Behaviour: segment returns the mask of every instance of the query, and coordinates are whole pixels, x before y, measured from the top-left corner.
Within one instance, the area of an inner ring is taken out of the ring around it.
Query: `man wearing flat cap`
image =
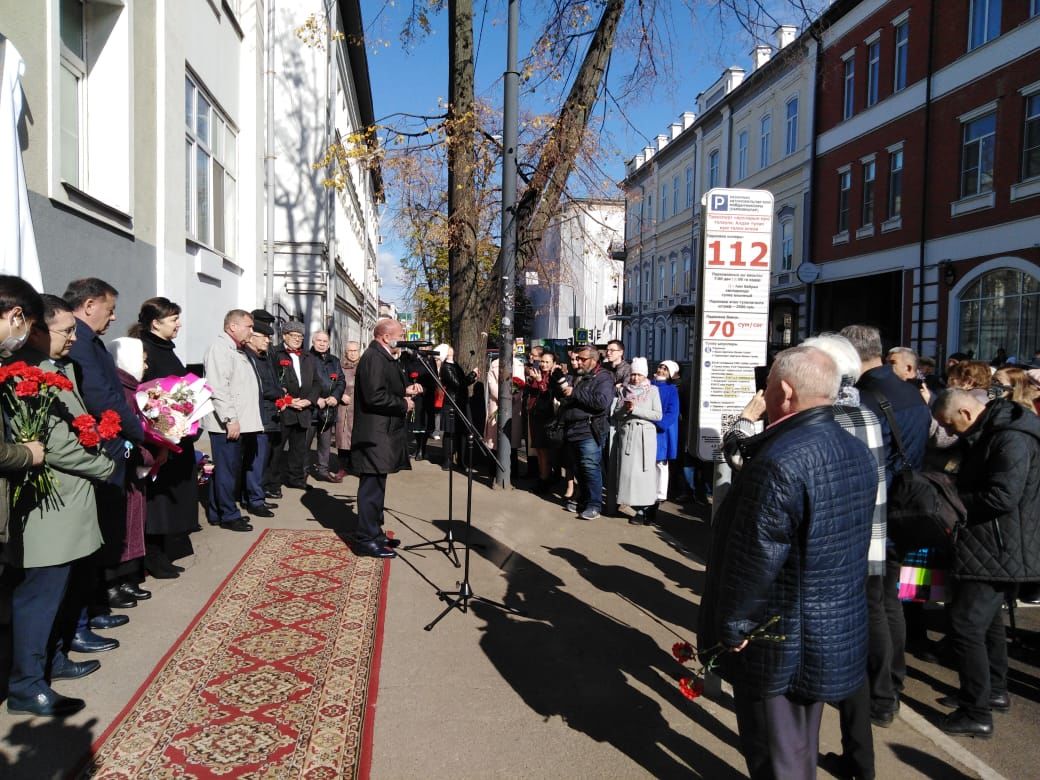
[[[291,488],[306,489],[307,433],[310,427],[313,407],[320,393],[321,385],[317,364],[310,355],[302,351],[305,330],[303,322],[290,320],[282,328],[282,348],[276,351],[274,358],[275,368],[278,373],[282,391],[293,398],[293,402],[282,410],[281,417],[282,444],[276,451],[274,457],[276,471],[282,484]]]
[[[248,440],[243,453],[242,504],[251,515],[271,518],[277,505],[268,502],[270,487],[266,480],[273,449],[281,444],[280,412],[274,402],[283,396],[279,377],[269,353],[270,342],[274,332],[270,322],[254,317],[253,332],[244,346],[243,351],[255,373],[259,384],[259,403],[262,430]],[[280,491],[280,482],[273,486]]]

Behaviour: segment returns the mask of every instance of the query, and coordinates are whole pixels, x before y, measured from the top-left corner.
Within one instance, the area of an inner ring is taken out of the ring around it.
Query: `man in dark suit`
[[[275,453],[275,468],[284,486],[307,490],[306,471],[307,447],[307,434],[311,426],[312,410],[320,394],[321,384],[318,365],[309,354],[302,352],[304,326],[302,322],[291,320],[282,328],[283,347],[275,354],[275,366],[279,373],[283,390],[293,398],[293,402],[282,411],[281,418],[283,445]]]
[[[400,361],[400,349],[396,343],[405,338],[406,328],[400,321],[385,319],[376,323],[373,340],[360,359],[356,375],[354,419],[351,453],[351,470],[360,477],[357,498],[358,526],[356,534],[357,553],[382,558],[396,557],[393,547],[398,540],[388,540],[382,529],[387,474],[410,468],[407,451],[408,431],[405,416],[414,409],[413,397],[422,393],[422,386],[416,383],[408,385]]]
[[[137,600],[150,598],[150,593],[126,581],[121,584],[120,580],[125,573],[118,566],[126,535],[126,501],[125,490],[127,451],[144,443],[144,430],[138,414],[127,403],[114,361],[101,338],[116,319],[115,310],[119,291],[99,278],[86,278],[70,282],[63,296],[76,318],[76,339],[69,354],[74,367],[77,382],[86,410],[97,418],[106,410],[114,410],[120,415],[121,434],[101,446],[117,465],[109,480],[95,487],[99,520],[104,540],[102,560],[75,566],[69,588],[70,599],[78,600],[81,608],[79,621],[70,648],[78,652],[98,652],[118,647],[118,641],[92,634],[85,605],[92,599],[102,602],[102,597],[92,592],[101,575],[105,581],[108,607],[127,608],[136,606]],[[92,622],[102,629],[122,623],[114,616],[100,615]]]

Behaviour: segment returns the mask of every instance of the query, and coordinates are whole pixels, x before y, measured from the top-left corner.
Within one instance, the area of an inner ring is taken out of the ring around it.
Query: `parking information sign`
[[[754,368],[766,364],[774,197],[769,191],[716,188],[705,194],[702,271],[700,289],[700,367],[697,456],[704,460],[713,460],[720,448],[722,437],[737,418],[755,390]]]

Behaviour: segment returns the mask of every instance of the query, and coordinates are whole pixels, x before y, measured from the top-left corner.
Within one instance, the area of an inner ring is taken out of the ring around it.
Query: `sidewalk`
[[[430,632],[422,629],[444,609],[436,589],[455,590],[462,573],[441,553],[429,550],[405,553],[391,565],[375,721],[372,778],[449,778],[539,777],[551,778],[742,777],[731,698],[691,703],[681,697],[674,682],[680,669],[669,653],[673,641],[692,638],[704,576],[705,522],[668,504],[661,514],[662,528],[629,526],[623,517],[583,521],[554,504],[521,490],[500,491],[473,484],[473,539],[485,546],[472,554],[470,577],[475,594],[526,611],[524,619],[475,600],[469,613],[453,610]],[[64,722],[0,715],[0,775],[12,778],[59,778],[118,713],[256,537],[207,527],[192,537],[197,552],[178,581],[148,581],[155,598],[130,611],[131,624],[109,633],[124,642],[118,650],[97,656],[103,669],[83,680],[57,683],[58,691],[87,699],[88,709]],[[912,711],[921,708],[910,701],[892,728],[875,730],[878,777],[995,776],[973,756],[974,743],[948,740]],[[412,471],[389,477],[386,524],[406,545],[443,536],[447,517],[447,472],[428,462],[419,462]],[[356,480],[348,478],[340,485],[321,483],[306,493],[287,489],[275,519],[254,519],[256,528],[340,527],[351,524]],[[985,747],[1013,744],[1022,767],[1035,765],[1040,748],[1020,737],[1036,731],[1033,723],[1015,734],[998,720],[998,738]],[[827,708],[820,752],[840,750],[836,714]],[[466,489],[464,475],[454,474],[455,534],[461,535]],[[934,705],[933,687],[917,672],[909,694]]]

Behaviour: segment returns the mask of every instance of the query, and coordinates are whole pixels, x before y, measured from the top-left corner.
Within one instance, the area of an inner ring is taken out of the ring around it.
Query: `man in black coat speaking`
[[[396,343],[405,337],[406,327],[398,320],[383,319],[376,324],[372,341],[361,357],[356,374],[354,420],[351,454],[351,470],[360,477],[356,506],[359,518],[356,536],[358,553],[383,558],[395,557],[394,547],[398,540],[388,540],[382,529],[387,474],[410,468],[407,451],[408,429],[405,416],[414,409],[413,396],[422,393],[422,386],[416,383],[407,385],[404,371],[399,360],[401,350]]]

